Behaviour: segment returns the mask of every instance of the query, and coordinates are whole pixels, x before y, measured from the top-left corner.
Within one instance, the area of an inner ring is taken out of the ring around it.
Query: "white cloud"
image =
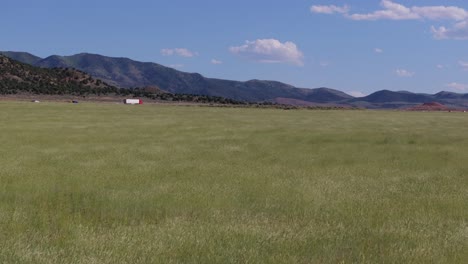
[[[397,69],[396,71],[395,69],[395,74],[400,77],[411,77],[415,75],[415,73],[404,69]]]
[[[439,69],[444,69],[447,67],[445,65],[439,64],[435,66]]]
[[[453,82],[448,84],[445,86],[453,89],[457,91],[464,91],[468,90],[468,84],[464,84]]]
[[[350,9],[349,6],[341,6],[343,7],[332,5],[313,5],[310,9],[312,13],[330,14],[339,13],[343,14],[348,13]]]
[[[185,48],[177,48],[167,49],[167,48],[161,50],[161,54],[165,56],[171,56],[175,55],[183,57],[193,57],[199,54],[197,52],[193,52]]]
[[[292,42],[288,42],[282,43],[278,40],[274,39],[258,39],[254,41],[246,41],[244,45],[230,47],[229,49],[231,53],[244,57],[257,62],[266,63],[287,63],[296,65],[301,66],[303,65],[303,54],[298,48],[296,44]]]
[[[331,65],[331,62],[327,61],[322,61],[319,63],[321,67],[327,67]]]
[[[383,49],[377,48],[375,48],[374,51],[376,53],[383,53]]]
[[[172,64],[168,66],[171,68],[182,68],[185,66],[182,64]]]
[[[212,59],[211,62],[211,64],[218,65],[224,63],[221,61],[216,59]]]
[[[380,19],[398,20],[418,19],[421,17],[415,13],[409,8],[397,3],[388,0],[381,1],[381,5],[385,9],[376,11],[366,14],[353,14],[348,17],[354,20],[382,20]]]
[[[452,6],[426,6],[418,7],[416,6],[411,8],[412,12],[416,13],[422,18],[433,20],[447,20],[460,21],[464,20],[468,18],[468,11],[458,7]]]
[[[170,56],[174,54],[174,50],[172,49],[162,49],[161,52],[162,55],[166,56]]]
[[[364,92],[358,91],[349,91],[346,93],[354,97],[364,97],[367,95],[363,93]]]
[[[382,0],[381,5],[384,9],[365,14],[353,14],[348,17],[354,20],[380,20],[384,19],[393,20],[412,20],[417,19],[440,20],[447,20],[460,21],[468,19],[468,11],[458,7],[452,6],[418,6],[408,7],[390,0]]]
[[[468,70],[468,62],[463,61],[459,61],[459,65],[461,66],[463,70]]]
[[[434,38],[439,39],[456,39],[463,40],[468,39],[468,20],[457,23],[450,28],[447,28],[443,26],[437,28],[433,26],[431,27],[431,31],[433,34]]]
[[[427,20],[434,21],[447,20],[452,21],[455,23],[447,28],[447,26],[431,27],[431,31],[435,39],[458,39],[463,40],[468,39],[468,11],[462,8],[455,6],[415,6],[409,7],[390,0],[382,0],[380,4],[383,8],[369,13],[358,14],[360,13],[350,14],[347,12],[351,9],[347,7],[346,12],[338,12],[338,11],[336,6],[312,6],[311,10],[316,13],[332,14],[337,13],[341,13],[346,17],[353,20],[369,20],[373,21],[378,20]]]

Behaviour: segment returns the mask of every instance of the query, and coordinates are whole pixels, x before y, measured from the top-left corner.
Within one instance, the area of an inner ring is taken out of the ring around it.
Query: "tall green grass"
[[[0,263],[468,263],[468,114],[367,111],[322,111],[160,106],[153,105],[133,106],[114,104],[80,104],[0,102]]]

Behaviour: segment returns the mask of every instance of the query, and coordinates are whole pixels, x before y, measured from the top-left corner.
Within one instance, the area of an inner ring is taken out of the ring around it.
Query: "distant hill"
[[[92,76],[112,85],[123,88],[153,86],[157,86],[170,93],[177,93],[206,95],[224,97],[237,100],[254,102],[263,101],[271,101],[278,97],[296,99],[314,102],[337,102],[353,98],[353,97],[340,91],[326,88],[314,89],[297,88],[280,82],[255,80],[245,82],[208,78],[196,73],[189,73],[180,71],[155,63],[135,61],[127,58],[114,58],[95,54],[82,53],[71,56],[60,56],[54,55],[34,62],[33,65],[45,68],[64,67],[74,68],[88,73]],[[25,55],[21,52],[12,53],[8,55],[25,63],[30,63],[31,60],[23,61]]]
[[[349,108],[352,106],[348,104],[342,104],[342,105],[334,103],[332,104],[325,103],[321,103],[306,101],[297,99],[285,98],[278,97],[273,100],[273,103],[276,103],[282,105],[288,105],[302,107],[312,107],[333,108]]]
[[[260,102],[269,102],[284,103],[301,106],[311,105],[346,106],[376,109],[402,109],[430,102],[438,102],[448,107],[468,108],[468,94],[461,94],[443,91],[433,95],[403,91],[397,91],[381,90],[364,97],[356,98],[340,91],[328,88],[317,88],[313,89],[299,88],[281,82],[262,80],[252,80],[244,82],[211,78],[207,78],[197,73],[189,73],[176,70],[156,63],[135,61],[127,58],[120,58],[108,57],[96,54],[82,53],[70,56],[60,56],[54,55],[43,59],[25,52],[0,52],[11,58],[30,64],[44,68],[53,68],[57,67],[78,69],[112,86],[127,88],[155,86],[167,93],[176,94],[185,94],[209,96],[216,98],[226,98],[237,101]]]
[[[354,98],[353,96],[337,90],[328,88],[316,88],[314,89],[306,89],[310,91],[309,92],[305,98],[306,101],[321,103],[326,103],[339,102],[348,101]]]
[[[75,69],[67,68],[60,68],[48,69],[40,68],[27,64],[19,62],[0,54],[0,94],[32,93],[39,94],[71,94],[102,93],[115,92],[118,88],[109,85],[98,79],[94,79],[86,73]]]
[[[386,90],[381,90],[364,97],[351,100],[354,101],[364,101],[374,103],[380,103],[399,102],[418,103],[432,100],[432,97],[429,95],[421,94],[417,94],[404,91],[397,92]]]
[[[10,58],[17,61],[28,64],[34,65],[43,59],[41,58],[26,52],[22,52],[4,51],[5,52],[0,51],[0,54]]]
[[[406,91],[397,91],[381,90],[364,97],[356,98],[347,101],[345,102],[355,106],[369,108],[379,109],[383,108],[390,109],[404,109],[418,106],[422,104],[436,102],[445,105],[450,108],[452,107],[461,108],[468,108],[468,94],[460,94],[444,91],[434,94],[414,93]]]
[[[456,110],[445,106],[445,105],[435,102],[430,102],[428,103],[424,103],[420,105],[414,106],[407,109],[409,111],[447,111]]]
[[[237,105],[247,103],[226,98],[202,95],[180,94],[167,93],[156,86],[150,86],[139,88],[128,89],[111,86],[99,79],[95,79],[86,73],[72,68],[42,68],[19,62],[0,54],[0,95],[18,95],[18,96],[35,94],[36,95],[72,95],[79,96],[98,95],[136,97],[144,97],[160,101],[168,101],[198,103],[222,104]]]

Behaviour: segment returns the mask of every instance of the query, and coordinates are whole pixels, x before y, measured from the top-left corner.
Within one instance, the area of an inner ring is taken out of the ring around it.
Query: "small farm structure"
[[[139,104],[143,104],[143,101],[140,99],[124,99],[124,104],[133,104],[131,105]]]

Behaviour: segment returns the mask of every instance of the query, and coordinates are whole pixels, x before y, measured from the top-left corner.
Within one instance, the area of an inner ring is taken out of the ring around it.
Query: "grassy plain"
[[[0,263],[457,263],[468,263],[468,114],[377,111],[325,111],[223,108],[144,105],[38,103],[0,102]]]

